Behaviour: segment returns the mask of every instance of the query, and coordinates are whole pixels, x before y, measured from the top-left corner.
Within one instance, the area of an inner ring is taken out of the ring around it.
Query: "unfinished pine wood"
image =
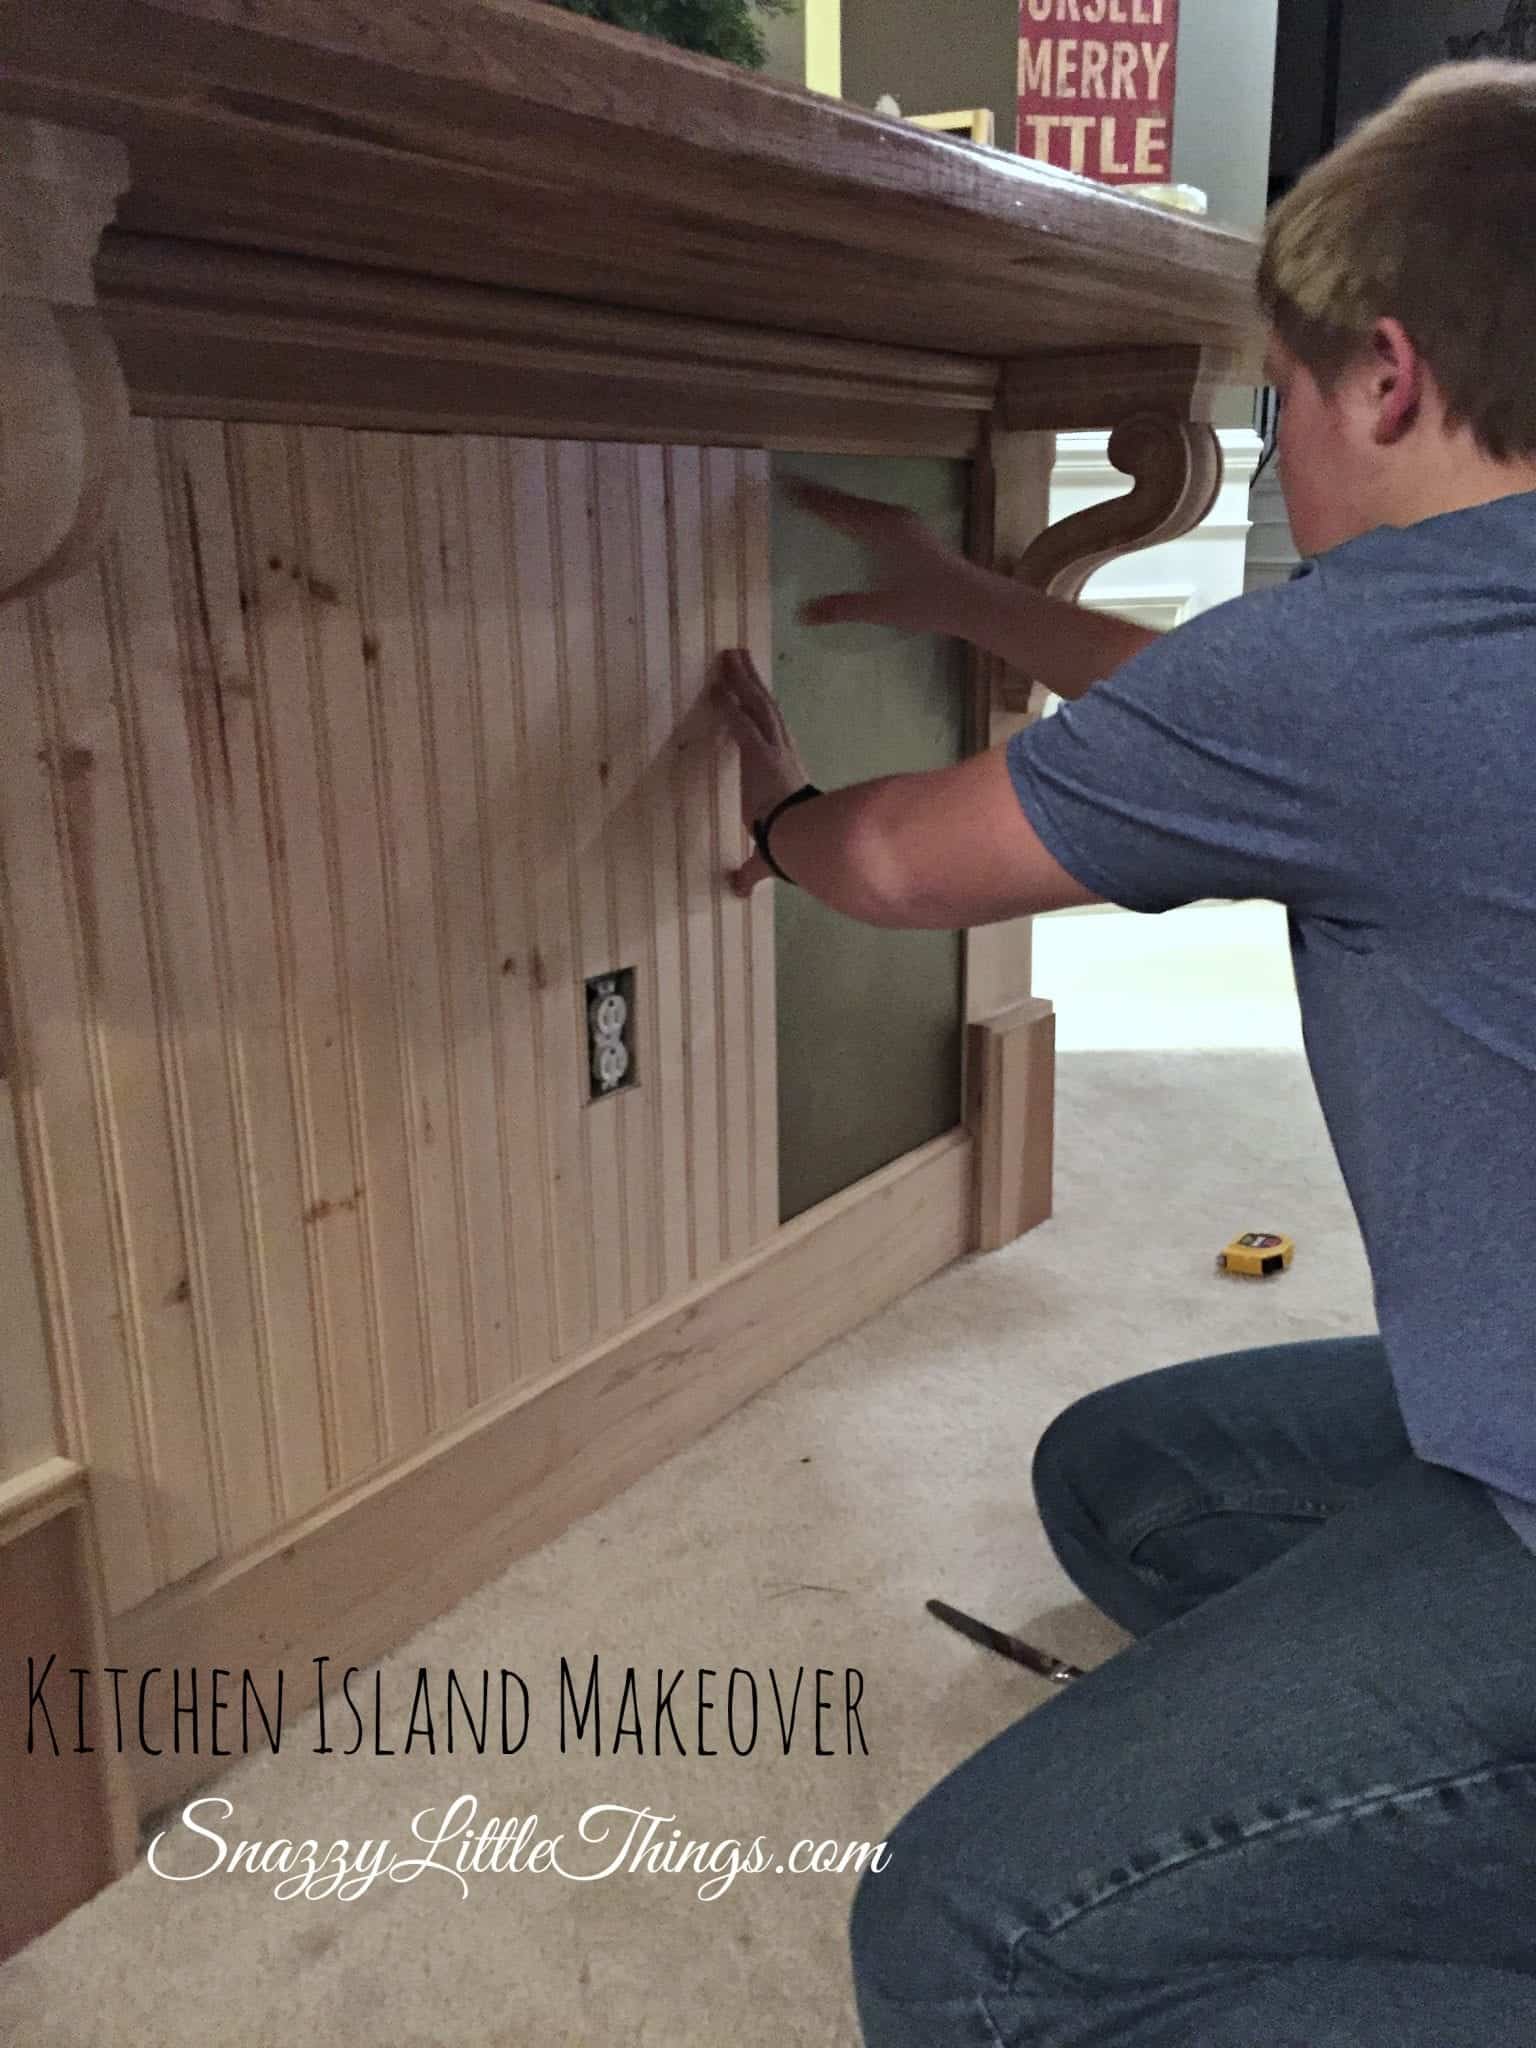
[[[1182,536],[1203,520],[1214,502],[1222,481],[1222,453],[1215,431],[1208,425],[1167,413],[1138,413],[1124,418],[1110,436],[1107,452],[1111,465],[1132,479],[1132,490],[1061,521],[1041,532],[1015,564],[1015,574],[1038,589],[1065,602],[1075,602],[1094,572],[1124,554]]]
[[[184,1256],[167,1289],[205,1367],[205,1428],[230,1451],[213,1463],[211,1484],[219,1549],[257,1539],[282,1509],[267,1387],[258,1365],[265,1333],[246,1273],[242,1144],[221,1026],[220,935],[203,882],[203,845],[210,818],[200,807],[186,737],[188,711],[228,685],[234,700],[245,670],[234,579],[229,562],[199,522],[199,478],[191,460],[176,474],[164,473],[152,429],[137,424],[122,517],[136,545],[111,551],[103,573],[122,623],[122,712],[135,737],[134,762],[159,885],[159,951],[167,1015],[176,1026],[162,1038],[168,1078],[166,1109],[180,1208],[192,1222],[181,1238]],[[186,699],[137,685],[143,675],[177,671],[186,659]],[[196,562],[202,577],[183,587],[173,580],[173,561]],[[173,551],[170,528],[183,533],[183,546]]]
[[[1010,430],[1093,430],[1143,412],[1168,413],[1180,419],[1207,422],[1224,387],[1238,384],[1252,367],[1218,346],[1191,344],[1172,347],[1082,347],[1066,352],[1034,353],[1002,365],[997,408],[1000,424]]]
[[[122,528],[101,561],[0,614],[0,943],[12,1011],[1,1035],[17,1121],[10,1235],[23,1225],[53,1403],[6,1397],[4,1455],[56,1434],[28,1505],[1,1486],[0,1611],[25,1618],[29,1589],[96,1615],[80,1658],[135,1667],[375,1656],[472,1584],[691,1438],[764,1381],[957,1256],[1049,1213],[1047,1018],[990,1016],[1028,993],[1028,923],[971,937],[966,1128],[779,1229],[772,892],[739,902],[724,883],[743,851],[734,760],[704,699],[714,655],[742,643],[770,675],[766,448],[965,455],[980,445],[981,555],[1012,565],[1043,526],[1049,443],[1021,427],[1113,423],[1144,401],[1189,417],[1212,370],[1257,375],[1252,239],[1023,160],[881,118],[523,0],[107,0],[0,0],[0,112],[74,124],[127,153],[135,178],[97,267],[104,307],[65,337],[81,381],[116,396],[115,340],[135,406]],[[591,1099],[584,983],[622,966],[636,971],[638,1087]],[[116,443],[73,435],[59,477],[83,507],[51,567],[97,522]],[[977,674],[977,738],[995,744],[1019,717],[992,669]],[[146,1807],[208,1765],[142,1758]],[[82,1801],[81,1835],[99,1873],[104,1822]]]
[[[664,448],[642,448],[636,455],[635,486],[642,504],[662,508],[667,516],[642,519],[638,527],[638,630],[643,645],[644,701],[643,743],[647,760],[664,759],[668,734],[677,735],[666,772],[652,775],[638,799],[650,852],[654,987],[650,1107],[660,1200],[655,1204],[656,1255],[664,1294],[694,1272],[693,1155],[690,1147],[685,914],[688,893],[687,848],[707,820],[688,792],[688,751],[681,724],[681,588],[675,572],[678,540],[674,468],[679,452]],[[759,560],[769,560],[765,541],[753,543]],[[776,1176],[776,1147],[769,1143],[769,1163]],[[775,1084],[771,1049],[767,1069],[770,1088]],[[754,644],[769,644],[767,631]]]
[[[109,1661],[99,1599],[88,1490],[79,1466],[54,1457],[0,1485],[0,1610],[6,1617],[7,1652],[0,1707],[11,1736],[0,1748],[0,1798],[12,1850],[0,1865],[0,1961],[14,1953],[132,1865],[135,1835],[134,1797],[124,1757],[99,1738],[112,1721],[101,1669]],[[98,1675],[85,1686],[86,1748],[79,1743],[71,1665]],[[29,1669],[48,1687],[49,1714],[29,1715]]]
[[[1126,553],[1181,537],[1203,520],[1215,502],[1222,480],[1222,452],[1214,428],[1171,412],[1144,412],[1125,417],[1111,434],[1107,450],[1112,465],[1133,479],[1132,491],[1081,511],[1042,531],[1013,566],[1013,573],[1043,593],[1067,603],[1076,601],[1091,574]],[[1034,699],[1034,685],[1015,670],[1002,675],[998,692],[1006,709],[1027,713]]]
[[[39,1271],[36,1264],[24,1180],[18,1147],[12,1081],[0,1080],[0,1325],[6,1332],[5,1369],[0,1378],[0,1482],[53,1456],[68,1439],[61,1425],[47,1345]]]
[[[206,1565],[240,1555],[747,1256],[777,1228],[771,904],[737,900],[723,876],[742,851],[734,759],[704,698],[718,649],[747,643],[769,671],[766,459],[762,452],[343,432],[332,428],[137,421],[123,530],[101,565],[1,613],[0,922],[12,984],[20,1149],[15,1201],[31,1218],[68,1448],[97,1474],[108,1605],[117,1615]],[[635,968],[637,1084],[594,1102],[586,1062],[586,978]]]
[[[356,437],[334,429],[295,436],[294,487],[302,505],[305,552],[320,600],[309,606],[317,744],[324,747],[337,903],[337,984],[343,998],[345,1061],[350,1092],[350,1153],[368,1163],[375,1183],[409,1188],[411,1098],[399,1019],[399,974],[392,923],[390,850],[393,821],[386,799],[389,772],[377,688],[378,636],[359,633],[355,608],[324,601],[324,592],[351,588],[365,607],[373,600],[359,536],[366,511]],[[355,1209],[381,1443],[386,1455],[399,1455],[423,1441],[430,1426],[429,1386],[421,1368],[427,1281],[418,1205],[412,1200],[371,1202],[365,1187]]]
[[[755,1166],[751,1189],[751,1242],[758,1243],[774,1231],[780,1223],[779,1100],[777,1056],[778,1004],[776,973],[776,917],[773,890],[759,887],[752,892],[745,911],[748,1000],[746,1010],[751,1036],[748,1054],[752,1085],[748,1132],[748,1153]],[[770,468],[766,465],[743,480],[743,515],[744,602],[741,645],[764,648],[772,645],[772,592],[770,579],[751,572],[752,563],[771,560]]]
[[[745,1006],[726,1001],[721,1005],[721,1056],[717,1070],[721,1102],[720,1191],[724,1255],[731,1261],[752,1244],[753,1163],[749,1135],[755,1100],[750,1064],[754,1030]],[[748,644],[746,589],[752,572],[744,558],[745,523],[738,515],[742,489],[741,458],[728,450],[705,451],[708,538],[706,562],[711,647],[717,649]],[[717,748],[715,759],[720,873],[740,864],[747,850],[743,827],[739,749],[728,743]],[[723,993],[748,983],[747,952],[750,921],[747,905],[730,890],[716,888],[714,904]]]
[[[119,217],[127,230],[777,329],[1009,359],[1032,349],[1217,344],[1253,355],[1252,238],[1006,153],[935,134],[526,0],[441,0],[427,13],[403,0],[359,8],[338,0],[87,0],[0,4],[0,107],[115,135],[128,147],[135,183]]]
[[[493,519],[466,516],[468,600],[485,817],[497,825],[486,836],[485,900],[492,1008],[488,1061],[496,1104],[507,1275],[514,1326],[506,1352],[511,1367],[538,1373],[556,1358],[553,1205],[543,1162],[546,1115],[539,1082],[545,1066],[531,965],[533,880],[526,789],[537,768],[529,759],[519,637],[519,598],[514,585],[509,468],[504,449],[480,437],[461,443],[466,508],[496,507]]]
[[[438,847],[437,922],[442,939],[446,1035],[451,1051],[445,1076],[456,1184],[455,1232],[462,1247],[468,1348],[467,1405],[475,1404],[505,1389],[515,1377],[514,1326],[505,1186],[522,1184],[502,1150],[497,1096],[496,977],[489,910],[490,776],[479,707],[487,679],[480,673],[468,536],[483,510],[469,499],[463,444],[443,436],[411,443],[421,601],[424,613],[429,759]]]
[[[561,782],[565,793],[564,824],[572,855],[571,894],[572,946],[563,988],[570,1011],[572,1036],[580,1036],[585,1019],[585,979],[617,966],[609,869],[600,833],[607,806],[606,774],[610,772],[600,674],[595,450],[585,443],[567,442],[553,449],[553,529],[560,594]],[[582,1120],[594,1334],[601,1336],[619,1328],[625,1316],[619,1097],[593,1104]],[[582,1069],[583,1094],[590,1094],[590,1076]]]
[[[1049,1000],[1034,998],[970,1025],[970,1121],[976,1144],[972,1248],[983,1252],[998,1249],[1048,1219],[1052,1213],[1054,1144],[1053,1137],[1055,1016]]]
[[[0,512],[0,598],[16,598],[72,571],[96,552],[118,511],[128,423],[128,399],[117,357],[96,307],[53,307],[42,301],[8,300],[0,293],[0,375],[3,379],[6,456]]]
[[[112,1634],[115,1660],[136,1671],[152,1666],[250,1669],[270,1694],[278,1667],[308,1683],[315,1654],[333,1656],[332,1672],[366,1664],[526,1551],[542,1543],[686,1444],[803,1358],[945,1267],[970,1248],[973,1140],[961,1127],[791,1221],[729,1273],[703,1284],[592,1351],[565,1375],[493,1407],[395,1472],[363,1486],[248,1558],[210,1571],[124,1616]],[[140,1811],[147,1813],[183,1795],[217,1765],[164,1744],[162,1757],[130,1754]]]
[[[247,606],[252,687],[264,738],[263,793],[269,826],[266,864],[274,901],[301,1211],[316,1342],[319,1404],[331,1486],[372,1468],[381,1453],[375,1346],[368,1330],[361,1207],[371,1191],[358,1145],[348,1044],[351,1028],[340,932],[342,902],[334,826],[335,781],[324,720],[319,717],[314,618],[331,600],[315,566],[296,474],[297,437],[280,427],[239,429],[230,437],[235,485],[235,514]]]
[[[0,1532],[7,1541],[18,1539],[44,1520],[74,1508],[84,1498],[85,1476],[77,1462],[55,1454],[40,1456],[35,1462],[6,1474],[0,1481]]]
[[[718,1271],[724,1256],[720,1182],[721,1124],[717,1074],[720,1056],[718,935],[715,900],[725,850],[720,845],[716,749],[698,717],[698,677],[705,673],[711,632],[705,566],[709,547],[702,453],[680,447],[670,452],[671,519],[676,534],[677,624],[680,657],[679,744],[675,798],[683,825],[680,928],[684,999],[686,1129],[690,1164],[686,1190],[692,1269],[702,1276]]]
[[[186,865],[165,873],[162,886],[205,905],[174,961],[179,1011],[206,1050],[186,1110],[200,1143],[186,1284],[203,1292],[206,1350],[215,1382],[237,1382],[259,1398],[260,1434],[248,1410],[216,1411],[213,1463],[233,1476],[244,1458],[268,1484],[268,1502],[252,1502],[241,1540],[254,1540],[274,1523],[315,1506],[333,1482],[322,1398],[322,1335],[316,1320],[289,1024],[292,1006],[280,816],[274,811],[264,693],[265,641],[251,623],[255,598],[233,449],[222,428],[189,423],[173,435],[138,422],[130,482],[133,524],[115,552],[121,579],[132,590],[143,727],[155,738],[142,757],[159,779],[175,778],[165,818],[194,820]],[[214,1305],[221,1298],[253,1318],[248,1350]]]
[[[0,692],[0,756],[19,768],[0,810],[0,909],[5,921],[3,952],[11,991],[9,1064],[25,1179],[15,1205],[36,1218],[34,1242],[42,1271],[45,1324],[63,1440],[77,1460],[100,1451],[103,1479],[103,1538],[119,1549],[119,1582],[133,1594],[147,1593],[156,1582],[151,1532],[140,1484],[145,1456],[142,1413],[113,1328],[114,1277],[100,1249],[108,1243],[109,1217],[98,1174],[77,1179],[69,1170],[76,1146],[90,1159],[96,1142],[87,1036],[80,1023],[79,959],[65,872],[67,842],[59,777],[51,771],[59,756],[39,687],[35,638],[24,606],[0,607],[0,666],[9,686]],[[39,1049],[46,1055],[51,1085],[45,1105],[36,1087]],[[13,1285],[26,1285],[14,1242],[9,1267]]]
[[[573,990],[576,958],[571,883],[573,850],[565,814],[562,590],[554,541],[555,449],[544,443],[513,441],[504,450],[509,575],[513,594],[514,682],[523,741],[513,801],[527,877],[529,949],[525,965],[534,1001],[534,1042],[542,1076],[538,1090],[543,1103],[581,1101],[588,1090]],[[555,1357],[578,1351],[590,1341],[596,1316],[592,1271],[586,1244],[589,1216],[584,1124],[578,1118],[546,1112],[542,1120],[543,1180],[548,1194],[554,1263],[550,1317]]]
[[[108,236],[97,269],[103,313],[137,412],[623,440],[948,455],[966,454],[998,391],[997,365],[952,353],[888,346],[476,286],[118,232]]]
[[[986,566],[1007,573],[1048,524],[1051,473],[1055,458],[1054,434],[1008,431],[995,421],[989,423],[973,468],[969,552]],[[971,930],[965,937],[966,1016],[972,1023],[1031,996],[1031,920],[1026,918]],[[972,733],[977,751],[999,746],[1038,712],[1027,704],[1023,713],[1009,708],[1009,672],[1005,663],[979,649],[969,649]],[[968,1069],[972,1046],[967,1038],[965,1057]]]
[[[93,555],[115,514],[126,460],[128,401],[119,365],[94,301],[92,267],[100,235],[127,180],[127,153],[115,139],[12,115],[0,115],[0,446],[0,599],[15,597],[70,572]]]
[[[1120,422],[1109,439],[1110,458],[1134,483],[1130,493],[1049,526],[1047,522],[1055,435],[1008,425],[1002,408],[989,425],[973,471],[973,552],[981,561],[1064,601],[1075,601],[1094,571],[1121,554],[1184,534],[1208,513],[1221,482],[1221,451],[1213,428],[1176,410],[1134,413]],[[1054,1137],[1053,1020],[1032,1008],[1031,920],[1024,919],[967,934],[965,1092],[978,1122],[977,1243],[987,1250],[1010,1241],[1051,1214],[1050,1175]],[[973,652],[973,727],[978,747],[997,747],[1040,715],[1043,696],[1024,668],[1018,665]],[[1198,408],[1207,389],[1199,350],[1165,367],[1165,389],[1181,404]],[[1084,385],[1099,403],[1113,383],[1088,373]],[[1158,367],[1139,357],[1126,376],[1148,375],[1157,390]],[[1006,1043],[991,1019],[1013,1019]],[[1036,417],[1018,402],[1010,417]],[[1062,384],[1063,409],[1071,393],[1070,375]]]

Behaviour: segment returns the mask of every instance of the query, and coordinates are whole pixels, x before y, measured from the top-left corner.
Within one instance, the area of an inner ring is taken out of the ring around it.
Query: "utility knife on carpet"
[[[970,1640],[1059,1684],[1085,1675],[1081,1669],[969,1615],[936,1598],[926,1602],[927,1611]]]

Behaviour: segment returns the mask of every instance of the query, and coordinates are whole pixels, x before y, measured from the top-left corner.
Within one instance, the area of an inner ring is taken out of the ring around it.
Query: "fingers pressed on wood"
[[[782,714],[745,650],[728,650],[721,658],[717,687],[725,704],[738,720],[749,728],[753,736],[770,745],[778,740],[783,730]]]
[[[771,871],[758,853],[754,852],[746,862],[732,872],[730,879],[733,892],[740,897],[748,897],[759,882],[769,879]]]

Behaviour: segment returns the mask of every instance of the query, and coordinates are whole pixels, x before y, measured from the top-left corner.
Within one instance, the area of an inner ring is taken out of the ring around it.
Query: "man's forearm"
[[[1000,658],[1062,699],[1076,699],[1161,635],[1126,620],[1042,595],[1017,579],[978,564],[968,564],[951,630],[955,635]]]
[[[814,800],[785,809],[772,827],[771,848],[781,870],[818,901],[856,921],[877,926],[902,922],[892,908],[901,877],[893,872],[888,833],[884,828],[887,796],[893,784],[916,780],[916,776],[886,776],[825,792]]]

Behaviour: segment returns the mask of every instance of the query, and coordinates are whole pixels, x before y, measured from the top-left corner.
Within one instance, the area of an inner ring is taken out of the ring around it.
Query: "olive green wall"
[[[785,1220],[955,1125],[961,1118],[962,942],[960,934],[892,932],[861,926],[776,883],[782,1213]],[[775,688],[806,754],[810,775],[825,787],[945,764],[965,753],[964,650],[959,645],[863,627],[805,628],[795,615],[804,595],[859,584],[865,571],[861,553],[777,495],[774,519]],[[1262,221],[1266,197],[1277,0],[1182,0],[1175,123],[1174,175],[1207,191],[1213,215],[1254,230]],[[844,98],[867,108],[888,91],[908,114],[983,105],[996,113],[1000,146],[1015,143],[1017,0],[843,0]],[[776,474],[809,473],[859,492],[910,504],[957,546],[963,537],[969,472],[964,462],[780,456]],[[1251,423],[1252,395],[1227,393],[1217,418],[1226,426]]]
[[[960,933],[886,930],[844,917],[783,882],[775,882],[781,1220],[789,1219],[960,1123],[964,953]],[[773,518],[774,688],[805,758],[810,779],[827,789],[884,776],[950,765],[967,752],[965,651],[961,643],[862,625],[805,627],[796,616],[805,598],[864,584],[864,553],[776,493]],[[854,492],[908,505],[954,548],[964,546],[969,465],[942,460],[786,455],[774,458],[775,477],[804,474]]]

